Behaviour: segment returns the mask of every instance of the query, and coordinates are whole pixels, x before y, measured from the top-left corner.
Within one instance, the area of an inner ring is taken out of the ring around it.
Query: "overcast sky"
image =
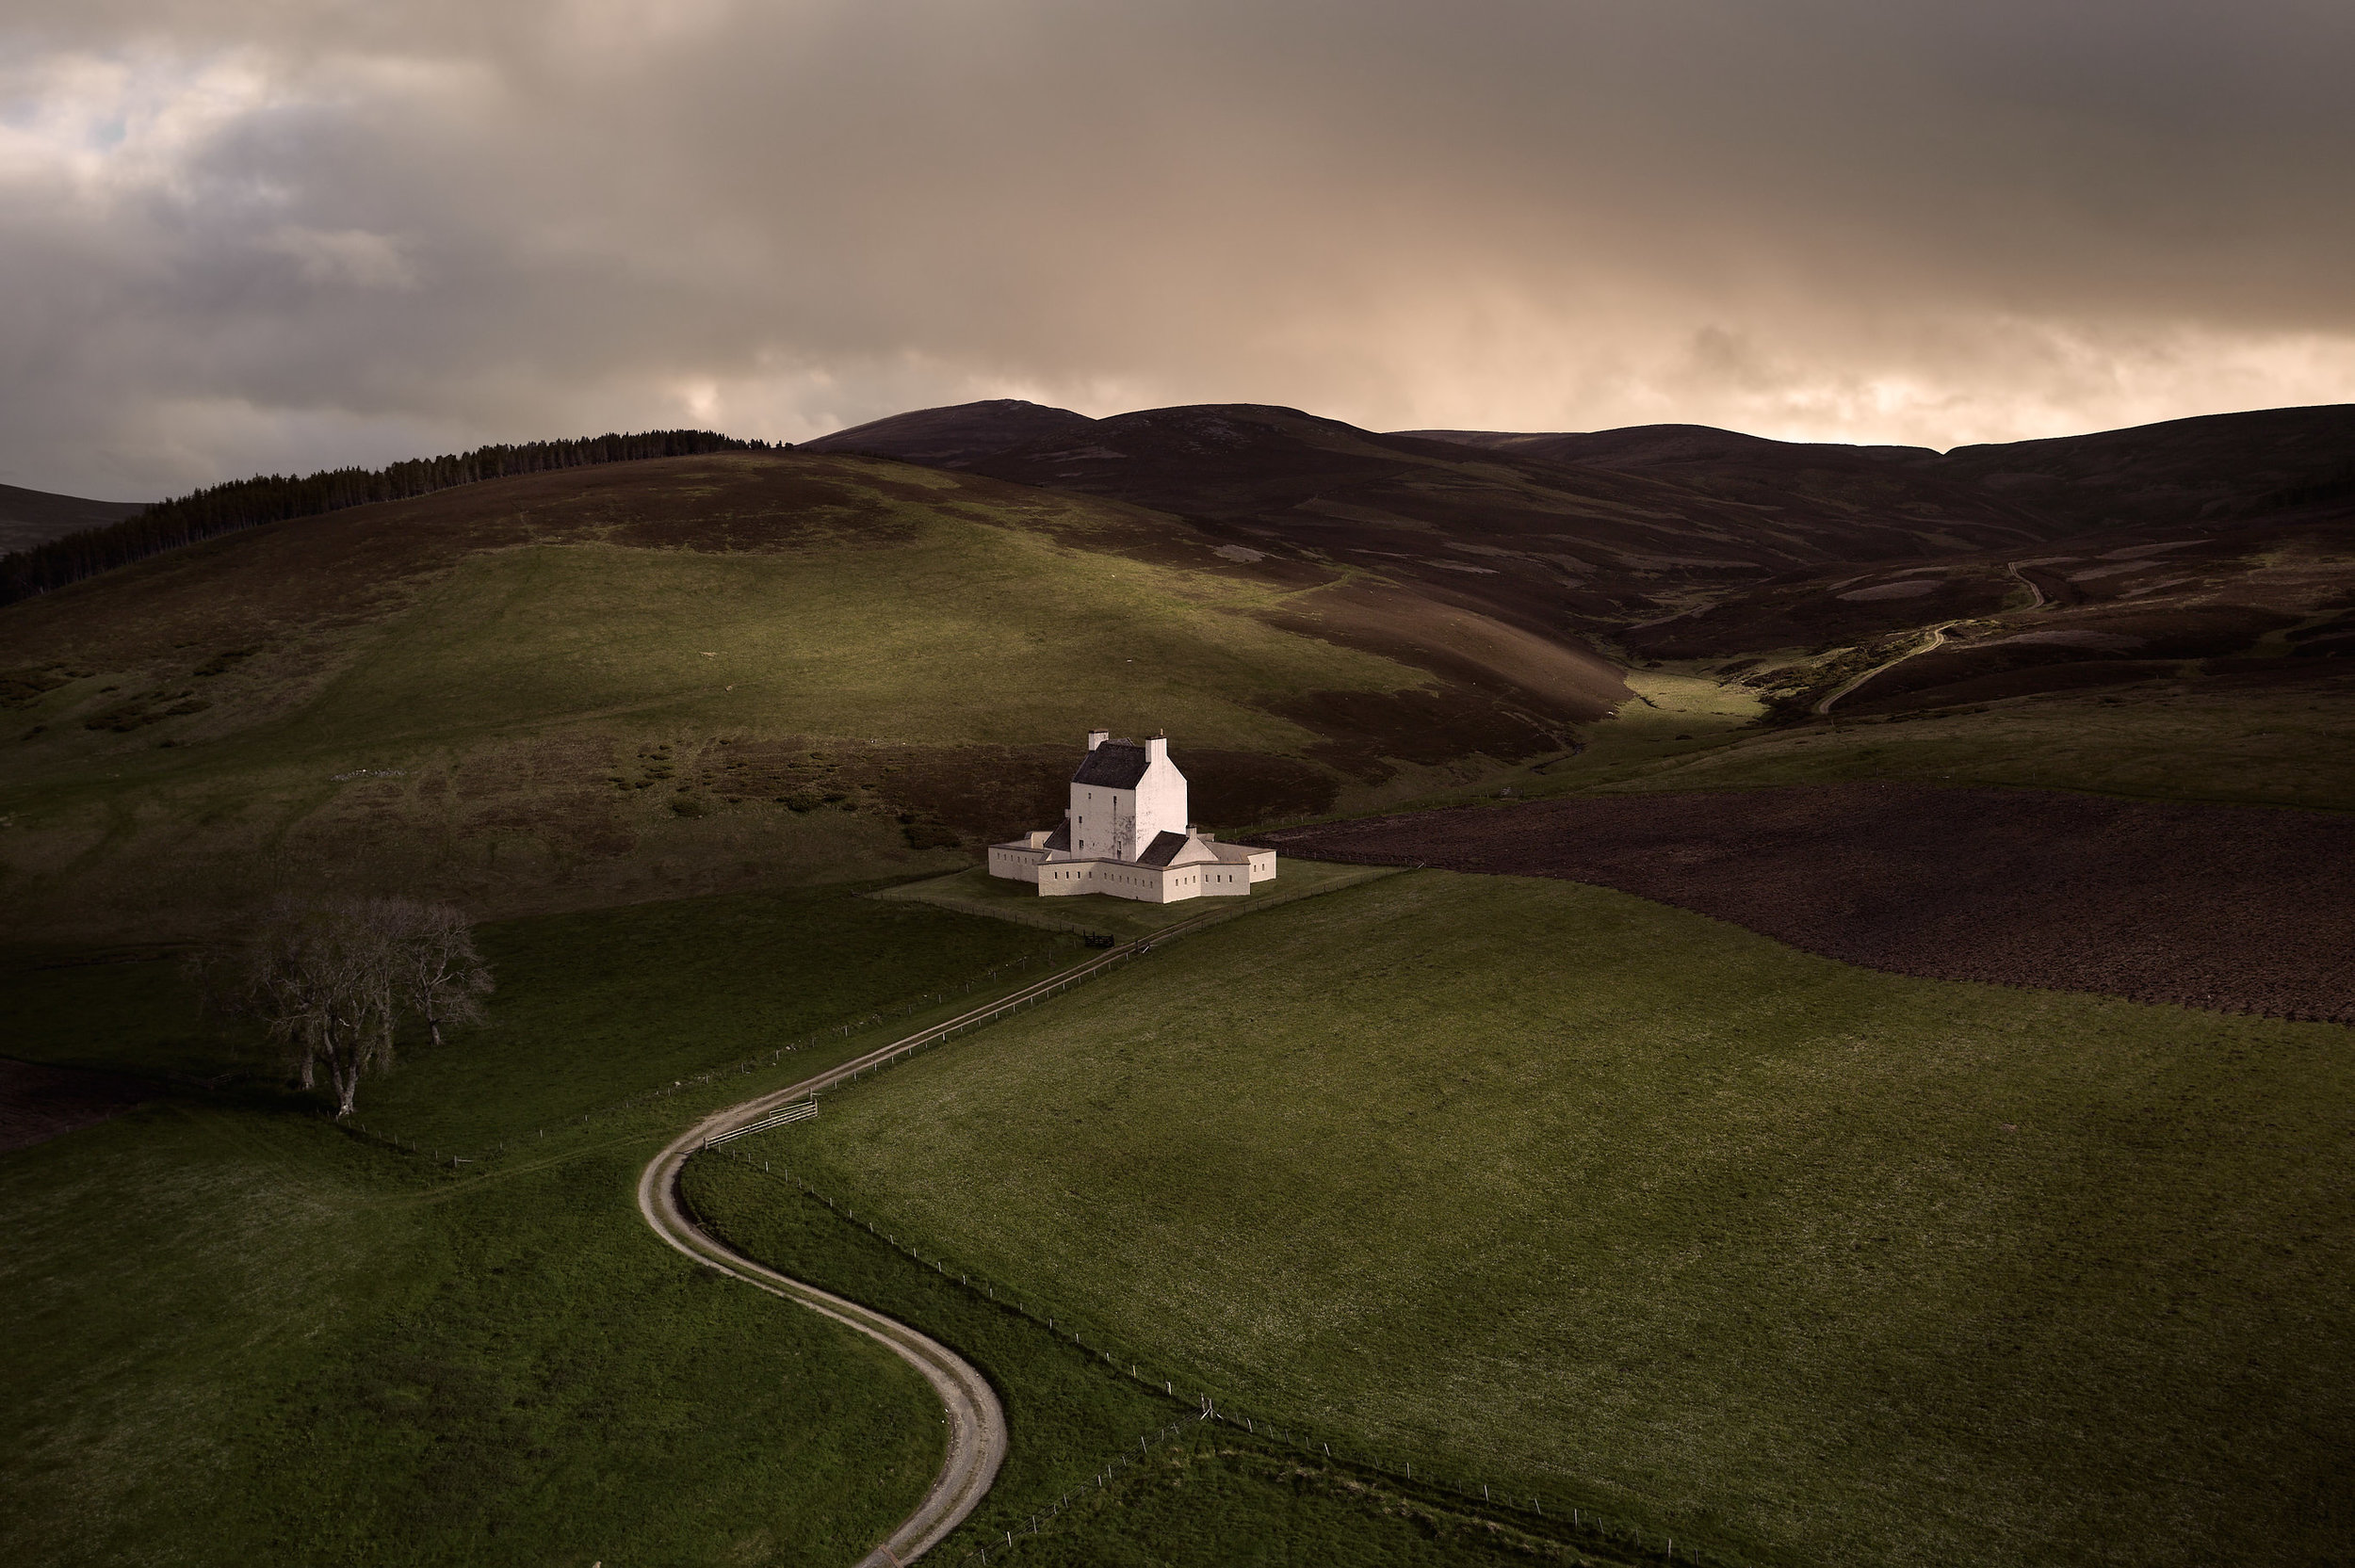
[[[1288,403],[1376,428],[1569,429],[1686,420],[1787,437],[1954,445],[2252,407],[2355,399],[2355,4],[2326,0],[8,0],[0,46],[0,481],[132,499],[257,471],[386,460],[481,443],[685,424],[791,441],[909,407],[1013,395],[1103,413],[1178,401]]]

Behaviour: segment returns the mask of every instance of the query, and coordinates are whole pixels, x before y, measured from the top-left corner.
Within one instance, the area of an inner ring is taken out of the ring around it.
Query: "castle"
[[[1062,825],[989,848],[990,875],[1036,883],[1042,897],[1099,893],[1160,904],[1204,897],[1240,897],[1276,875],[1275,850],[1224,843],[1188,823],[1188,781],[1168,758],[1166,739],[1159,736],[1141,742],[1113,738],[1101,729],[1088,732],[1086,753],[1071,781],[1069,805]]]

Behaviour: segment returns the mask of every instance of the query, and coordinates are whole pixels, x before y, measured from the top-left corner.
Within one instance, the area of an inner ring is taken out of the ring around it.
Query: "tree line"
[[[275,522],[316,516],[354,506],[415,497],[452,487],[517,475],[666,457],[770,448],[770,443],[736,439],[703,430],[664,430],[562,441],[488,445],[465,453],[400,462],[377,470],[344,468],[301,477],[271,475],[223,483],[154,505],[133,517],[69,535],[0,558],[0,605],[14,603],[184,545]]]
[[[310,1091],[324,1077],[336,1102],[338,1120],[352,1113],[361,1078],[389,1069],[403,1023],[421,1024],[438,1046],[445,1028],[484,1022],[483,997],[494,990],[493,977],[475,947],[469,918],[456,907],[407,897],[352,897],[316,899],[281,898],[268,905],[242,936],[215,943],[192,961],[209,1010],[260,1023],[290,1075]]]

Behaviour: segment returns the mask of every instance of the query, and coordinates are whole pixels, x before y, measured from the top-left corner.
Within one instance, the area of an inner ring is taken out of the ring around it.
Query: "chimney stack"
[[[1087,736],[1087,750],[1091,752],[1110,737],[1110,732],[1106,729],[1092,729]]]
[[[1146,740],[1145,744],[1148,759],[1148,766],[1166,760],[1167,742],[1165,736],[1156,736]]]

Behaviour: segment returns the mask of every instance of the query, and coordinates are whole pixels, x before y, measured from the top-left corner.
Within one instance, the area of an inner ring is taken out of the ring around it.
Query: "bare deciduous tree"
[[[314,1088],[323,1071],[337,1102],[338,1118],[352,1112],[361,1077],[390,1066],[399,1022],[408,1015],[425,1022],[438,1045],[442,1026],[482,1022],[481,997],[492,990],[492,978],[473,946],[469,923],[457,909],[411,899],[346,897],[317,900],[278,899],[265,909],[245,941],[214,948],[195,961],[210,1006],[258,1019],[304,1089]]]
[[[472,943],[472,925],[463,912],[452,905],[410,899],[381,900],[394,948],[397,986],[402,1005],[424,1022],[435,1047],[443,1044],[442,1026],[481,1024],[486,1017],[480,998],[495,990],[494,978]]]

